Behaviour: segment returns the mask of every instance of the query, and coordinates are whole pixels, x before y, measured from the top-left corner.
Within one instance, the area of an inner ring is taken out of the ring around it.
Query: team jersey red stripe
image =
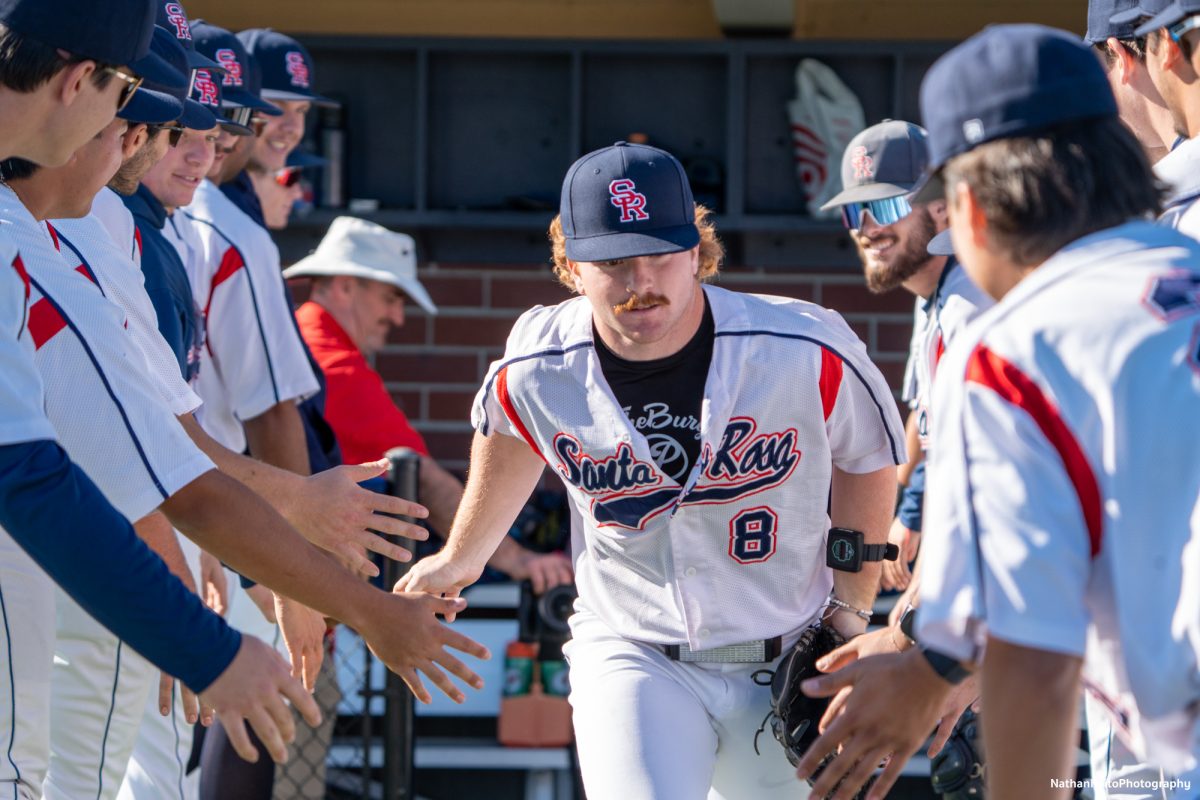
[[[1102,501],[1096,477],[1080,445],[1062,418],[1058,410],[1033,381],[1018,368],[981,344],[973,352],[967,366],[966,380],[989,388],[1006,401],[1020,408],[1030,415],[1046,438],[1059,454],[1077,495],[1088,531],[1091,557],[1095,557],[1099,552],[1102,532]]]
[[[939,364],[941,359],[944,354],[945,348],[944,341],[940,331],[935,333],[934,352],[934,364],[935,368]]]
[[[503,367],[497,375],[496,384],[497,397],[506,415],[510,422],[534,452],[545,462],[544,457],[535,443],[533,438],[517,412],[510,398],[507,387],[507,367]]]
[[[43,297],[36,302],[30,307],[28,329],[31,335],[35,348],[40,348],[66,326],[66,321],[52,304]]]
[[[24,287],[25,298],[27,302],[31,295],[31,282],[28,273],[19,254],[13,258],[12,266],[20,278]]]
[[[136,252],[138,257],[140,258],[143,251],[142,236],[139,229],[135,224],[134,233],[134,242],[136,246]]]
[[[821,347],[821,369],[819,383],[819,389],[823,407],[824,419],[828,420],[836,404],[843,376],[843,366],[840,358],[829,350]]]
[[[56,249],[61,252],[61,246],[57,232],[53,226],[47,221],[45,225]]]

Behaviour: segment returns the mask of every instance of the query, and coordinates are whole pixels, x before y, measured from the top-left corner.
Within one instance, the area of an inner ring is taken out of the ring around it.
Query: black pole
[[[413,717],[413,696],[400,677],[389,670],[386,675],[383,741],[383,784],[385,800],[413,800],[413,760],[414,740]],[[420,455],[410,448],[394,448],[385,454],[389,462],[388,480],[389,492],[393,496],[419,502],[419,477]],[[389,590],[406,573],[411,562],[402,563],[385,558],[384,568],[385,588]],[[415,551],[415,541],[401,538],[403,545],[411,552]],[[414,523],[412,518],[400,517]]]

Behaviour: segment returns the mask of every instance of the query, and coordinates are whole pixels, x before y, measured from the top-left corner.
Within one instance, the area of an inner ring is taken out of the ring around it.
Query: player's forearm
[[[916,466],[924,460],[924,453],[920,445],[920,440],[917,425],[917,415],[915,411],[910,411],[905,424],[905,432],[906,448],[909,455],[908,461],[897,468],[897,480],[900,486],[907,486],[912,473]]]
[[[464,489],[462,482],[430,457],[422,455],[420,465],[420,501],[429,511],[428,522],[433,532],[445,539],[452,529],[455,515],[462,500]]]
[[[306,437],[298,408],[294,402],[285,401],[277,404],[258,416],[243,422],[249,452],[254,457],[264,462],[300,475],[310,474]]]
[[[303,488],[304,479],[294,473],[232,451],[215,440],[204,431],[192,414],[185,414],[178,418],[188,435],[201,451],[211,459],[221,471],[244,484],[267,501],[287,519],[293,508],[292,500]]]
[[[505,540],[508,530],[535,487],[545,464],[523,440],[497,433],[485,437],[477,432],[472,443],[471,467],[466,488],[446,546],[447,554],[475,573],[482,572],[484,566]]]
[[[883,544],[887,542],[887,535],[892,519],[896,480],[896,468],[890,466],[870,473],[854,474],[834,468],[831,497],[831,521],[833,526],[863,531],[865,544]],[[838,598],[860,609],[871,609],[878,590],[881,567],[880,562],[864,562],[859,573],[834,571],[834,588]]]
[[[172,574],[179,578],[189,590],[196,592],[195,581],[171,524],[161,512],[155,511],[134,524],[134,529],[139,538],[155,553],[162,559]]]
[[[1075,775],[1074,759],[1081,660],[1076,657],[1023,647],[989,637],[984,660],[982,687],[984,747],[988,761],[988,797],[1005,798],[1049,797],[1064,798],[1071,796],[1069,790],[1052,790],[1052,780],[1072,779]],[[1030,709],[1036,709],[1036,725],[1030,725]]]
[[[286,597],[290,597],[330,617],[357,629],[370,611],[372,596],[378,590],[360,581],[325,552],[310,543],[257,495],[237,481],[217,471],[210,471],[185,487],[163,504],[162,508],[176,528],[239,573]]]

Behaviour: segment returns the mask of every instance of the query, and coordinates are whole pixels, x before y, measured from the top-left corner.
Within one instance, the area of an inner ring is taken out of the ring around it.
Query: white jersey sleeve
[[[144,286],[144,275],[126,252],[112,241],[101,221],[93,215],[79,219],[57,220],[51,223],[58,232],[63,254],[70,266],[86,265],[96,277],[104,293],[125,311],[128,331],[145,360],[146,367],[171,412],[177,416],[195,411],[200,406],[201,400],[183,378],[174,353],[159,331],[156,312]],[[132,229],[132,217],[122,204],[121,209],[129,219]]]
[[[31,441],[55,439],[55,433],[42,408],[43,391],[41,381],[33,363],[33,347],[28,332],[28,301],[31,290],[29,279],[22,260],[8,237],[11,225],[0,224],[0,445],[17,444]]]
[[[932,622],[920,631],[921,642],[962,658],[975,658],[987,634],[1021,646],[1080,656],[1084,655],[1089,614],[1084,597],[1091,572],[1090,536],[1077,492],[1063,457],[1083,459],[1082,453],[1041,386],[983,346],[970,349],[965,369],[938,381],[937,405],[948,413],[938,415],[938,447],[930,451],[929,484],[940,488],[926,495],[926,528],[938,534],[926,537],[922,584],[922,615]],[[980,558],[988,567],[981,578],[976,566]],[[986,631],[974,625],[986,618]]]
[[[102,226],[116,248],[130,259],[140,271],[141,257],[141,246],[140,235],[133,217],[118,194],[105,186],[93,200],[91,216]]]
[[[318,391],[319,385],[307,357],[285,292],[278,251],[267,231],[256,224],[208,181],[197,192],[195,203],[173,217],[172,224],[191,226],[199,249],[199,259],[186,263],[195,297],[204,314],[207,344],[197,390],[207,405],[200,415],[207,429],[225,443],[245,441],[240,426],[243,421],[257,417],[280,402],[304,400]]]
[[[11,190],[0,186],[0,218],[12,222],[13,240],[21,252],[30,279],[29,332],[35,351],[34,361],[44,384],[45,411],[69,457],[93,480],[111,503],[132,522],[157,508],[161,502],[214,466],[195,446],[167,407],[146,372],[144,359],[125,328],[126,316],[121,308],[105,297],[93,274],[84,267],[74,268],[63,258],[53,229],[33,219]]]

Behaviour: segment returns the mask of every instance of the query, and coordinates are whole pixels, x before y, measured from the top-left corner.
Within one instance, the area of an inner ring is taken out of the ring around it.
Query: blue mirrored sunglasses
[[[853,203],[842,206],[843,223],[847,229],[855,230],[861,228],[863,215],[869,212],[876,223],[883,226],[894,224],[912,212],[912,206],[904,196],[897,196],[887,199]]]

